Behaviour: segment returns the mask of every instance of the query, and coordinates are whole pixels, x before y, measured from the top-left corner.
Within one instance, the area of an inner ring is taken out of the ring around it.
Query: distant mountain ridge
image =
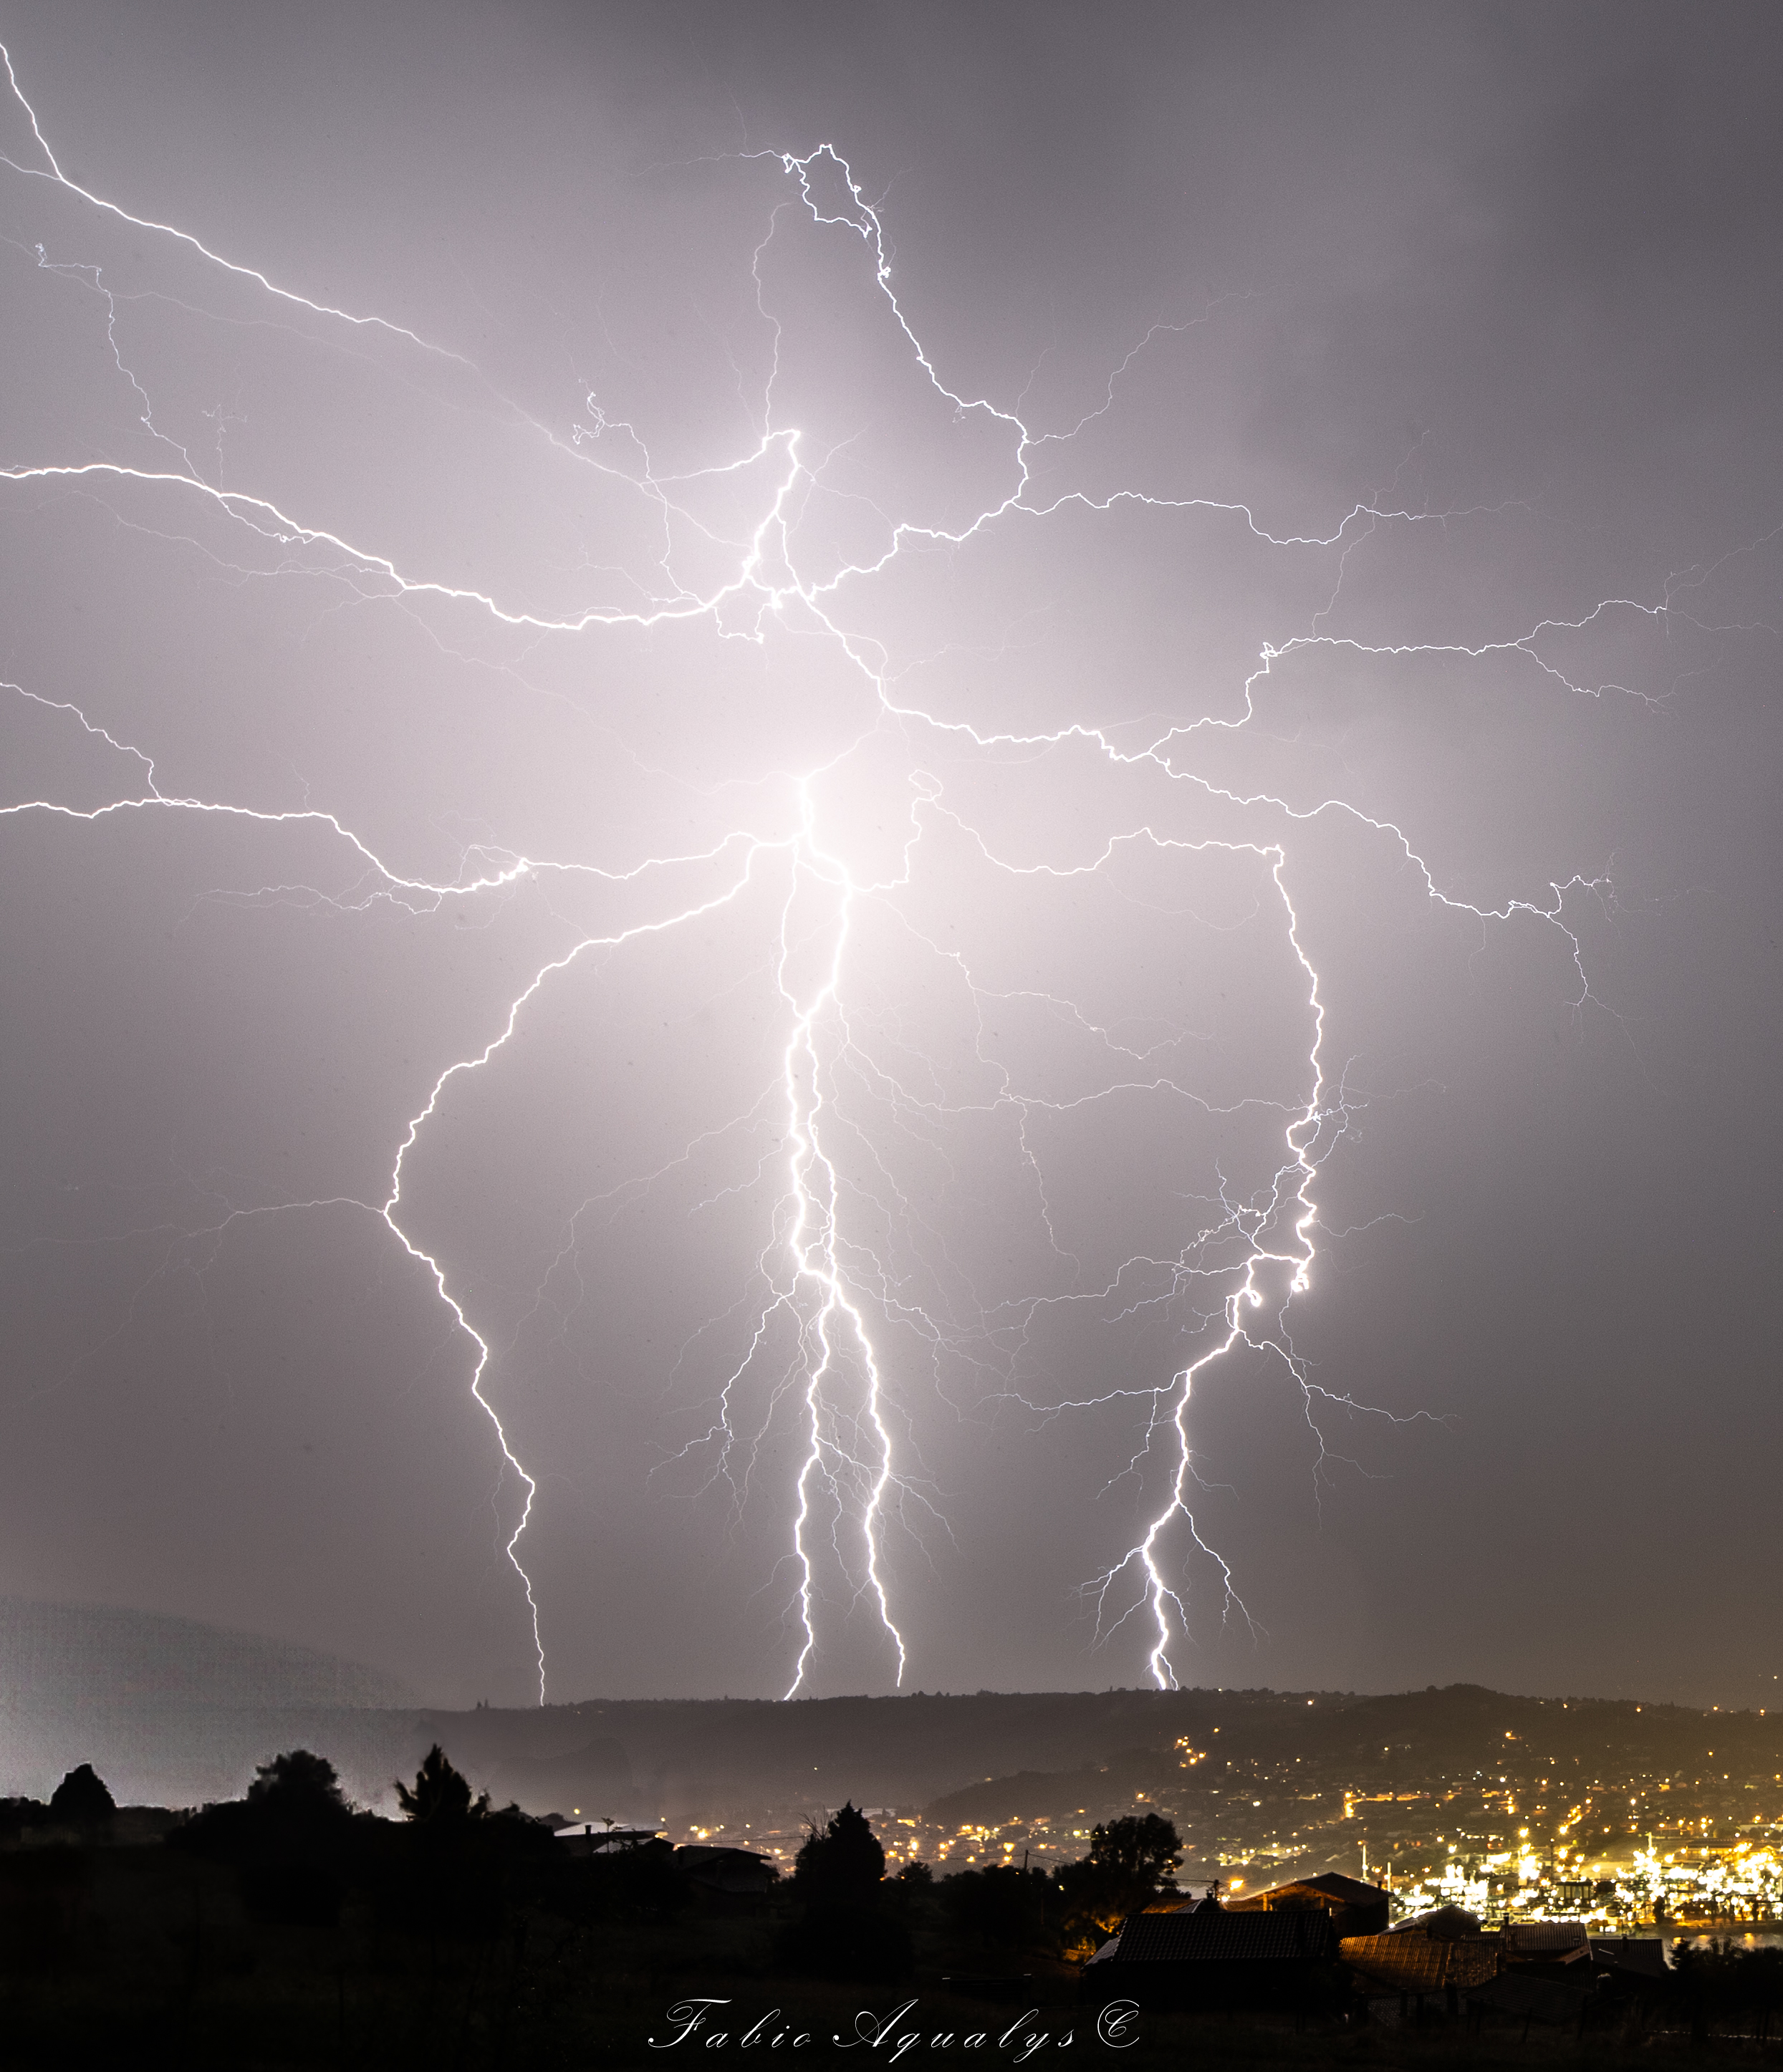
[[[0,1711],[42,1716],[97,1708],[138,1711],[185,1707],[302,1708],[413,1709],[420,1701],[412,1688],[387,1672],[313,1648],[185,1618],[109,1605],[64,1604],[0,1596]]]
[[[1131,1803],[1130,1759],[1151,1766],[1185,1737],[1205,1750],[1219,1733],[1221,1760],[1339,1764],[1358,1781],[1383,1772],[1466,1775],[1505,1766],[1501,1751],[1538,1749],[1552,1762],[1626,1765],[1659,1774],[1705,1764],[1712,1751],[1742,1774],[1783,1777],[1783,1717],[1612,1700],[1529,1697],[1460,1684],[1392,1694],[1196,1688],[1068,1692],[933,1694],[797,1700],[593,1700],[542,1708],[428,1714],[429,1733],[525,1799],[529,1778],[515,1758],[559,1759],[592,1737],[625,1751],[637,1790],[652,1811],[768,1803],[831,1811],[847,1796],[860,1803],[943,1808],[950,1816],[1006,1818],[1013,1786],[1027,1804],[1073,1811],[1095,1794],[1090,1773]]]
[[[67,1770],[91,1762],[121,1803],[190,1806],[240,1794],[258,1766],[283,1749],[307,1745],[329,1754],[355,1798],[373,1803],[389,1796],[395,1776],[411,1773],[424,1749],[414,1694],[397,1677],[320,1650],[176,1617],[116,1606],[56,1603],[0,1596],[0,1794],[46,1798]]]
[[[1306,1827],[1310,1791],[1343,1804],[1353,1786],[1377,1807],[1413,1799],[1446,1837],[1443,1790],[1455,1780],[1629,1778],[1674,1796],[1664,1778],[1716,1778],[1730,1803],[1703,1805],[1716,1819],[1744,1818],[1783,1791],[1783,1718],[1618,1700],[1522,1697],[1464,1684],[1388,1695],[1203,1689],[949,1694],[800,1700],[588,1699],[577,1704],[451,1711],[422,1706],[397,1678],[321,1651],[159,1614],[0,1597],[0,1793],[46,1797],[68,1768],[90,1761],[122,1801],[188,1806],[240,1794],[261,1762],[299,1745],[327,1755],[356,1802],[385,1807],[434,1741],[476,1785],[537,1813],[700,1824],[774,1810],[795,1822],[832,1812],[846,1799],[955,1825],[999,1824],[1017,1815],[1096,1819],[1139,1805],[1176,1808],[1203,1838],[1222,1835],[1233,1809]],[[1227,1770],[1256,1780],[1242,1802]],[[1390,1839],[1376,1810],[1370,1847]]]

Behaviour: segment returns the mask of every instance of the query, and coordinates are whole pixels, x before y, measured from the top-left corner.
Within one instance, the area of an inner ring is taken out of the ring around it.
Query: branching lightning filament
[[[340,308],[68,179],[6,55],[10,92],[36,152],[0,162],[21,205],[53,195],[57,228],[34,248],[44,290],[88,297],[143,446],[140,462],[79,448],[0,466],[0,495],[93,498],[212,561],[233,582],[318,585],[357,610],[405,615],[443,655],[467,646],[521,685],[535,646],[699,630],[714,647],[809,644],[839,683],[821,742],[784,771],[783,811],[747,807],[717,842],[632,844],[613,857],[516,855],[480,835],[451,878],[410,870],[345,812],[163,790],[157,769],[171,758],[24,682],[6,689],[41,726],[80,730],[113,758],[117,791],[97,804],[47,795],[6,804],[0,824],[211,816],[278,849],[301,832],[334,843],[356,874],[349,894],[305,894],[319,906],[480,912],[525,887],[564,896],[573,938],[522,976],[482,1041],[417,1087],[407,1118],[394,1117],[385,1195],[337,1205],[374,1219],[429,1282],[468,1354],[468,1387],[496,1441],[505,1545],[546,1699],[550,1607],[526,1563],[550,1494],[499,1402],[504,1348],[441,1248],[416,1235],[414,1153],[449,1104],[471,1101],[539,1006],[576,975],[712,920],[771,908],[778,1076],[734,1127],[740,1139],[773,1128],[773,1207],[709,1427],[681,1455],[751,1502],[764,1435],[797,1419],[797,1465],[771,1496],[783,1509],[782,1597],[788,1697],[816,1687],[830,1620],[865,1613],[887,1679],[902,1684],[922,1646],[908,1597],[924,1533],[946,1531],[945,1478],[912,1437],[912,1405],[948,1363],[978,1379],[948,1411],[1047,1426],[1064,1418],[1136,1434],[1118,1489],[1147,1491],[1087,1585],[1102,1645],[1136,1621],[1150,1677],[1174,1687],[1204,1616],[1188,1577],[1213,1575],[1215,1616],[1248,1619],[1233,1571],[1200,1526],[1196,1393],[1237,1353],[1272,1360],[1301,1400],[1324,1460],[1319,1388],[1288,1328],[1318,1266],[1316,1182],[1352,1112],[1325,1026],[1343,972],[1316,968],[1299,865],[1307,829],[1342,823],[1447,919],[1535,926],[1564,947],[1580,1009],[1592,998],[1579,911],[1611,895],[1602,874],[1561,870],[1548,895],[1464,898],[1427,858],[1429,837],[1354,800],[1237,778],[1214,751],[1253,739],[1266,680],[1317,657],[1382,668],[1410,657],[1518,671],[1544,697],[1613,691],[1564,663],[1567,640],[1608,623],[1662,625],[1669,599],[1589,598],[1571,616],[1439,642],[1370,642],[1326,625],[1360,541],[1456,515],[1360,502],[1334,527],[1270,531],[1246,504],[1126,487],[1038,487],[1036,473],[1118,408],[1121,382],[1155,333],[1110,371],[1105,400],[1057,428],[948,384],[945,353],[900,298],[882,212],[831,146],[735,159],[738,177],[779,183],[750,263],[764,372],[747,390],[752,433],[693,471],[657,472],[649,430],[587,391],[559,428],[500,395],[467,356],[388,318]],[[526,464],[590,471],[628,514],[637,551],[619,576],[598,567],[570,603],[507,594],[500,578],[417,565],[349,518],[206,471],[166,413],[102,263],[55,245],[89,220],[95,236],[121,224],[303,336],[396,356],[407,380],[468,382]],[[1270,641],[1221,706],[1142,724],[963,718],[871,625],[867,604],[896,575],[1030,528],[1192,516],[1328,572],[1328,602]],[[955,852],[1009,897],[1154,868],[1186,889],[1216,867],[1248,898],[1287,977],[1294,1084],[1270,1094],[1205,1096],[1189,1081],[1185,1034],[1115,1026],[1088,999],[1012,984],[949,941],[912,887]],[[871,300],[880,342],[974,450],[970,508],[909,515],[842,487],[842,453],[786,414],[790,331],[771,276],[775,253],[793,228]],[[1266,1108],[1279,1128],[1274,1170],[1182,1207],[1176,1248],[1084,1270],[1062,1227],[1042,1135],[1085,1108],[1132,1098],[1225,1120]],[[982,1301],[916,1193],[896,1176],[895,1136],[935,1154],[962,1131],[1001,1132],[1046,1251],[1046,1284]],[[1047,1382],[1023,1363],[1040,1326],[1069,1310],[1114,1324],[1140,1314],[1168,1317],[1182,1356],[1136,1386]],[[891,939],[974,1020],[977,1047],[950,1078],[924,1057],[879,957]],[[825,786],[846,758],[888,742],[909,758],[889,833],[874,852],[838,833]],[[1090,802],[1077,828],[1041,808],[1019,849],[960,772],[1011,786],[1057,770]],[[1050,1089],[1003,1049],[997,1020],[1019,1008],[1096,1061],[1081,1090]],[[845,504],[861,532],[820,536],[810,513]],[[920,1235],[899,1252],[864,1211],[871,1198],[886,1229]]]
[[[901,1683],[906,1663],[905,1644],[893,1619],[881,1564],[882,1511],[894,1478],[892,1439],[885,1423],[878,1361],[867,1319],[850,1290],[838,1244],[841,1187],[835,1166],[825,1151],[822,1124],[824,1064],[819,1027],[840,998],[852,889],[830,861],[807,854],[805,873],[834,896],[828,919],[829,944],[817,981],[801,989],[793,974],[796,928],[792,899],[782,917],[779,985],[791,1022],[784,1067],[789,1226],[786,1239],[794,1301],[801,1313],[801,1357],[805,1367],[809,1447],[795,1483],[792,1536],[802,1642],[786,1696],[797,1693],[817,1645],[813,1566],[809,1545],[814,1490],[820,1485],[840,1501],[845,1482],[857,1482],[862,1573],[896,1655],[896,1681]],[[844,1414],[834,1400],[839,1371],[850,1364],[858,1373],[860,1402],[853,1414]]]

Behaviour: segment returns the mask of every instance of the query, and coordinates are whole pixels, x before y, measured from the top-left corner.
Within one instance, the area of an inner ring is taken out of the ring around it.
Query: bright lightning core
[[[786,1692],[914,1680],[971,1571],[976,1507],[1043,1505],[1059,1630],[1173,1684],[1200,1636],[1250,1616],[1216,1523],[1235,1403],[1292,1404],[1312,1489],[1342,1466],[1327,1433],[1359,1415],[1343,1375],[1324,1381],[1293,1333],[1320,1278],[1322,1176],[1361,1100],[1406,1088],[1435,973],[1464,1002],[1481,943],[1508,932],[1559,1001],[1591,1002],[1585,930],[1608,901],[1601,862],[1544,827],[1496,873],[1452,861],[1443,749],[1407,783],[1370,733],[1440,698],[1489,715],[1632,701],[1592,643],[1659,637],[1662,599],[1557,596],[1519,616],[1456,576],[1517,514],[1433,510],[1401,488],[1332,508],[1267,509],[1154,449],[1147,420],[1217,369],[1242,303],[1156,323],[1082,392],[1036,403],[1036,369],[978,394],[892,266],[886,213],[832,147],[735,157],[667,202],[710,277],[653,282],[626,343],[620,317],[562,340],[579,377],[509,383],[463,335],[423,338],[400,310],[357,310],[66,176],[17,76],[3,168],[6,265],[68,356],[12,424],[1,495],[14,536],[81,561],[101,615],[150,610],[133,656],[64,620],[34,627],[6,692],[33,770],[6,805],[11,844],[111,841],[121,823],[187,823],[224,836],[179,925],[303,915],[348,958],[408,959],[394,1045],[344,1006],[328,1044],[378,1116],[381,1163],[319,1157],[296,1188],[217,1161],[155,1217],[158,1276],[213,1273],[249,1224],[333,1217],[417,1273],[454,1338],[450,1375],[487,1420],[498,1531],[544,1697],[558,1632],[584,1633],[662,1589],[646,1561],[603,1580],[651,1503],[728,1547],[722,1615],[770,1630]],[[1396,608],[1438,553],[1452,605]],[[697,346],[641,351],[665,309],[700,333]],[[437,1331],[406,1350],[430,1392],[447,1386]],[[154,620],[143,584],[180,585],[179,623]]]

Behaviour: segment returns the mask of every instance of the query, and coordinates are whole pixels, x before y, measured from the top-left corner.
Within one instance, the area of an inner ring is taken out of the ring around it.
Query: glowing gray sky
[[[1036,8],[113,9],[8,9],[2,33],[64,185],[17,101],[0,112],[3,668],[6,1345],[0,1568],[6,1590],[209,1618],[385,1663],[442,1700],[535,1690],[529,1611],[505,1550],[525,1491],[469,1392],[475,1353],[419,1254],[492,1352],[481,1383],[537,1494],[524,1537],[552,1695],[783,1691],[805,1642],[794,1522],[813,1402],[826,1453],[806,1484],[812,1690],[870,1689],[925,1688],[1137,1684],[1147,1677],[1147,1531],[1183,1681],[1365,1687],[1452,1680],[1764,1703],[1773,1672],[1777,938],[1777,28],[1764,9]],[[1196,1375],[1189,1519],[1169,1514],[1182,1372],[1220,1343],[1254,1248],[1252,1338]]]

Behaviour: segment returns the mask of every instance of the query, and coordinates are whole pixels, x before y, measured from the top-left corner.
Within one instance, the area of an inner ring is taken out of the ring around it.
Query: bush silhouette
[[[168,1838],[173,1845],[190,1853],[236,1866],[244,1899],[253,1913],[264,1920],[325,1926],[335,1922],[358,1852],[356,1824],[331,1762],[312,1752],[297,1749],[260,1766],[244,1800],[209,1806]]]
[[[332,1764],[326,1758],[301,1748],[275,1757],[270,1762],[259,1766],[246,1794],[246,1803],[261,1809],[263,1815],[287,1824],[308,1826],[331,1823],[348,1816],[350,1811]]]
[[[953,1874],[941,1881],[937,1890],[954,1934],[986,1950],[1001,1949],[1012,1953],[1048,1947],[1048,1906],[1054,1893],[1044,1871],[1007,1864],[992,1864]]]
[[[1674,1947],[1673,1973],[1668,1982],[1670,1997],[1688,2017],[1694,2041],[1705,2041],[1717,2023],[1732,2023],[1742,2030],[1749,2021],[1754,2039],[1761,2044],[1770,2038],[1775,2015],[1783,2008],[1783,1952],[1771,1946],[1745,1950],[1729,1939],[1711,1939],[1704,1942],[1680,1942]]]
[[[109,1820],[117,1810],[111,1792],[89,1764],[84,1762],[65,1774],[49,1802],[49,1816],[55,1823],[86,1827]]]

